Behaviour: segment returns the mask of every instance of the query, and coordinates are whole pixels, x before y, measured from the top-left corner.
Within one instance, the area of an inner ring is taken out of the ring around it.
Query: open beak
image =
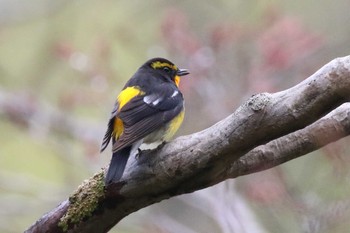
[[[186,69],[178,69],[177,74],[179,76],[184,76],[190,74],[188,70]]]

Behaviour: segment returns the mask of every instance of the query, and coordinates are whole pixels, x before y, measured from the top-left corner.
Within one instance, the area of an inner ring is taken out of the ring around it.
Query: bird
[[[112,156],[108,170],[105,177],[105,186],[116,183],[122,178],[129,156],[138,156],[142,151],[140,146],[151,146],[156,147],[170,140],[178,130],[183,121],[185,112],[183,95],[179,89],[180,77],[190,74],[187,69],[180,69],[172,62],[164,58],[152,58],[145,62],[127,82],[119,94],[115,103],[109,119],[107,129],[102,141],[100,152],[102,153],[106,148],[111,140],[112,142]]]

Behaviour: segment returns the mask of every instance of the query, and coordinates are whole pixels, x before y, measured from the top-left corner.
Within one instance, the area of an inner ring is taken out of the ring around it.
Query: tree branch
[[[236,177],[253,173],[268,169],[316,150],[330,143],[338,140],[350,134],[350,103],[345,103],[324,117],[309,126],[272,141],[264,145],[257,147],[232,163],[232,165],[226,169],[227,173],[227,177],[235,178]]]
[[[264,93],[253,96],[234,113],[206,130],[186,136],[180,137],[168,143],[158,151],[153,151],[136,160],[132,158],[127,167],[122,180],[118,183],[105,188],[103,182],[103,171],[83,183],[69,199],[37,221],[27,232],[106,232],[127,215],[149,205],[171,197],[205,188],[227,179],[267,169],[317,149],[333,141],[350,134],[350,107],[348,103],[338,107],[349,100],[350,94],[350,56],[333,60],[307,79],[293,87],[284,91],[272,94]]]

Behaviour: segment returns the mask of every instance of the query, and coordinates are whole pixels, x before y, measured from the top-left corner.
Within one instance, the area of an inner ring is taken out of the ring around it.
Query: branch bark
[[[122,180],[118,183],[105,188],[103,184],[104,170],[85,181],[72,196],[32,225],[26,232],[106,232],[127,215],[149,205],[171,197],[205,188],[218,183],[224,180],[270,168],[305,154],[350,134],[350,104],[346,103],[350,96],[350,56],[334,59],[304,81],[289,89],[274,94],[264,93],[256,95],[251,98],[230,116],[207,129],[200,132],[178,138],[168,143],[159,150],[150,152],[138,159],[133,159],[129,162]]]

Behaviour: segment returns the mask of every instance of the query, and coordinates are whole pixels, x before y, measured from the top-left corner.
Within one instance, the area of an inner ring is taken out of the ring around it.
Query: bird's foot
[[[144,157],[151,153],[153,150],[148,149],[144,150],[142,150],[139,148],[138,147],[138,152],[135,157],[137,159],[141,159],[139,158]]]
[[[135,156],[136,159],[140,159],[140,158],[148,155],[148,154],[156,152],[160,150],[166,143],[167,142],[163,142],[155,148],[153,149],[148,149],[142,150],[139,148],[138,147],[138,152]]]

